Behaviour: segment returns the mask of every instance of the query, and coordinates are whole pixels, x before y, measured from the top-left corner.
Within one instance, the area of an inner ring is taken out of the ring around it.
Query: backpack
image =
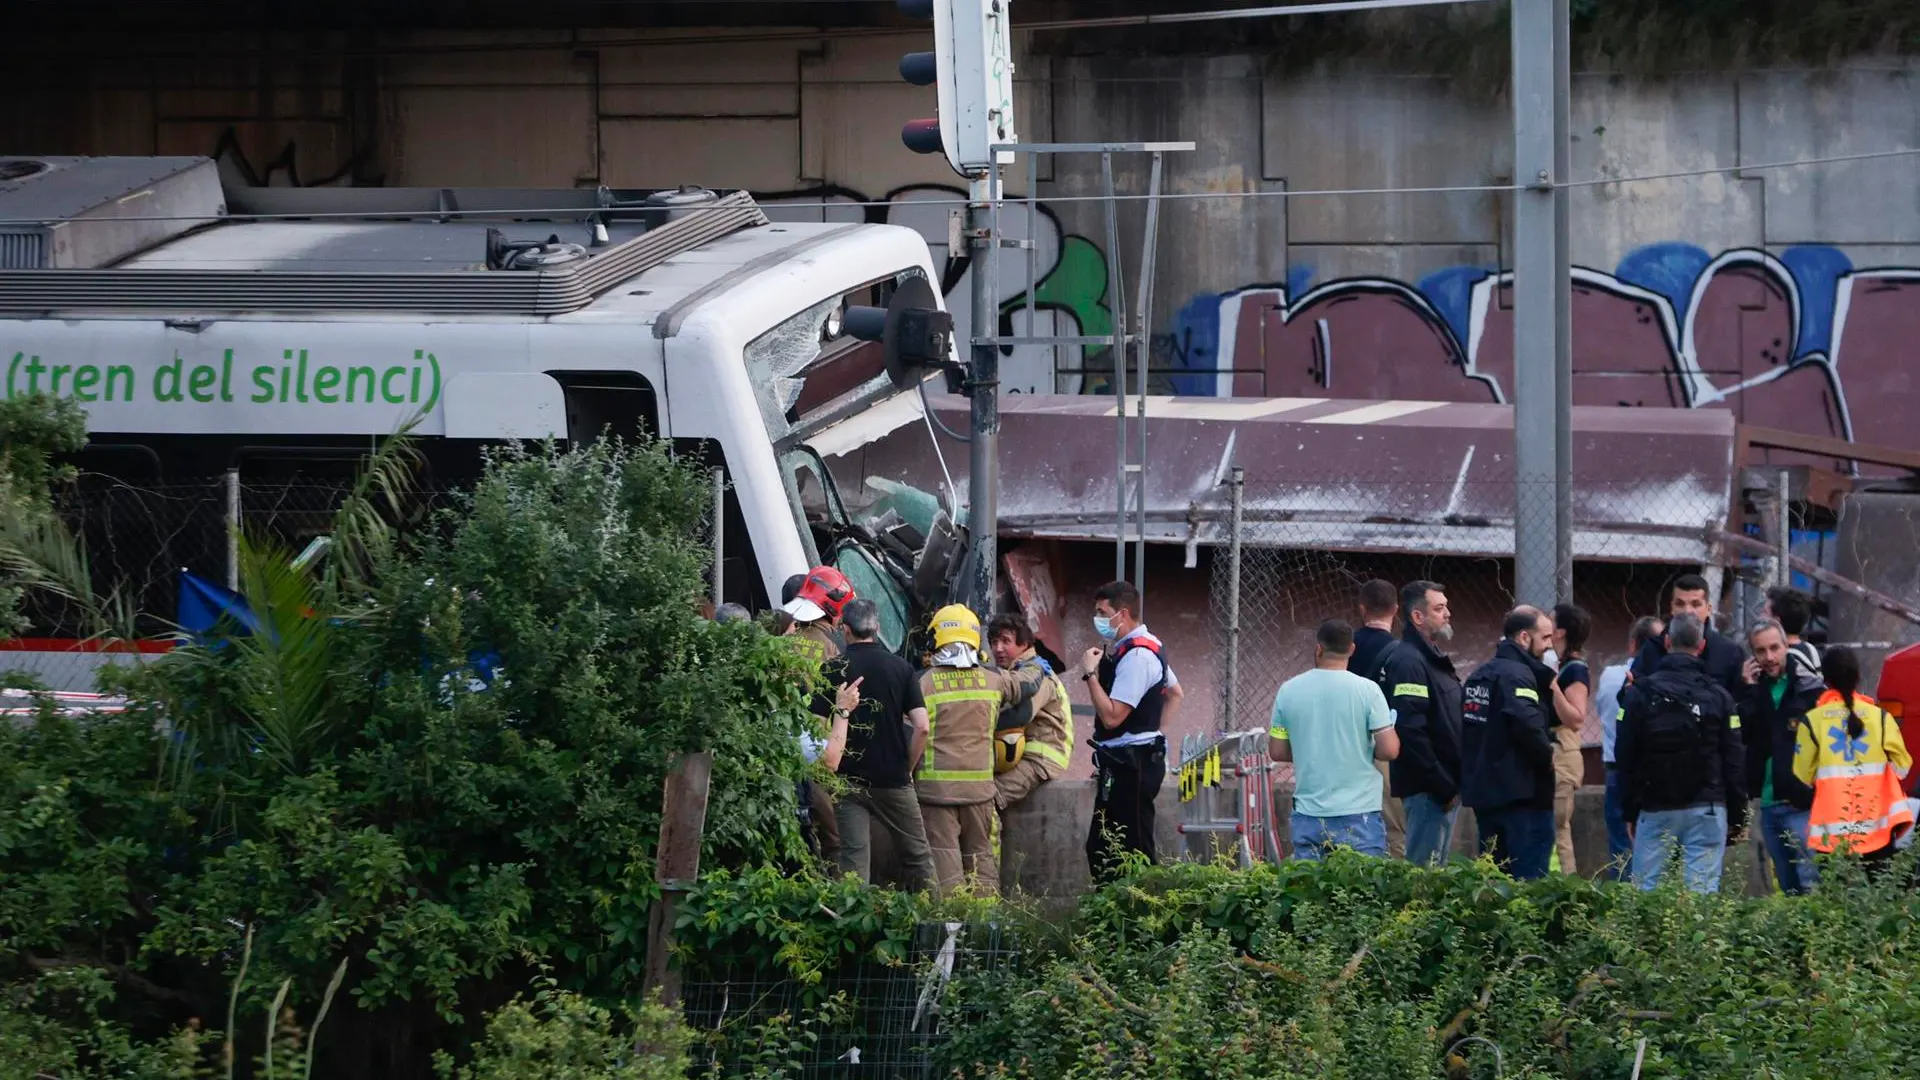
[[[1645,804],[1666,807],[1688,805],[1700,791],[1708,774],[1707,741],[1702,730],[1704,718],[1699,706],[1660,689],[1645,687],[1642,692],[1646,695],[1642,739],[1642,766],[1639,771],[1639,795]]]

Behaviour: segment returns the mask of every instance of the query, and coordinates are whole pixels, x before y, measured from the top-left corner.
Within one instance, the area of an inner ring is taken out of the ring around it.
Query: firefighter
[[[835,659],[842,653],[844,646],[837,629],[845,605],[857,596],[851,584],[839,570],[829,566],[818,566],[808,571],[793,598],[783,605],[782,610],[795,620],[788,633],[795,638],[804,652],[823,664]]]
[[[1065,687],[1044,660],[1039,657],[1025,616],[1008,613],[996,616],[989,624],[988,642],[996,663],[1003,669],[1027,671],[1038,667],[1045,675],[1042,687],[1028,703],[1002,711],[996,727],[996,806],[1001,812],[1030,795],[1040,784],[1062,777],[1069,769],[1073,733],[1071,706]]]
[[[989,895],[998,891],[999,870],[991,848],[995,806],[994,731],[1000,711],[1032,699],[1046,677],[1038,666],[1008,674],[982,666],[980,622],[971,610],[957,603],[938,610],[931,623],[934,649],[929,669],[921,675],[921,690],[932,728],[915,784],[939,890],[948,892],[968,878],[975,878],[982,893]]]
[[[804,575],[781,610],[794,621],[784,634],[801,652],[822,665],[824,679],[813,690],[813,712],[824,718],[833,715],[837,704],[832,688],[843,680],[839,662],[844,646],[837,627],[847,604],[856,598],[854,589],[841,571],[830,566],[815,566]],[[840,842],[836,813],[829,793],[820,785],[803,781],[801,796],[802,816],[810,830],[818,856],[829,867],[838,867]]]

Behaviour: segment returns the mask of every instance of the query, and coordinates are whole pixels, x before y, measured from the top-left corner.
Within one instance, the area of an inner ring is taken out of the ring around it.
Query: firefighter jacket
[[[1511,640],[1502,640],[1492,658],[1477,667],[1463,688],[1463,702],[1461,802],[1470,808],[1491,810],[1516,806],[1551,811],[1554,797],[1554,741],[1548,730],[1548,701],[1542,702],[1543,674],[1550,686],[1551,673]]]
[[[981,667],[962,668],[935,666],[921,674],[920,686],[931,724],[924,755],[914,781],[920,803],[949,806],[991,802],[996,796],[993,739],[997,718],[1002,710],[1031,699],[1044,682],[1045,671],[1038,666],[1007,672]]]
[[[785,639],[801,654],[822,665],[822,676],[811,685],[811,713],[824,718],[833,712],[836,702],[836,691],[842,672],[838,662],[843,652],[841,640],[825,620],[797,625]]]
[[[1800,726],[1794,764],[1794,775],[1814,791],[1808,829],[1808,846],[1815,852],[1832,852],[1844,844],[1856,854],[1868,854],[1884,849],[1913,827],[1915,812],[1901,785],[1913,764],[1898,725],[1872,698],[1855,694],[1853,712],[1861,721],[1862,732],[1856,737],[1849,732],[1847,703],[1837,691],[1828,690],[1807,715],[1808,724]]]
[[[1393,797],[1402,798],[1424,794],[1444,806],[1458,796],[1461,771],[1462,688],[1451,657],[1438,652],[1413,626],[1406,627],[1401,640],[1382,650],[1378,678],[1393,710],[1402,750],[1389,769]]]
[[[841,641],[825,620],[797,625],[789,636],[796,647],[805,655],[823,664],[840,656],[843,651]]]
[[[1025,675],[1038,668],[1043,674],[1041,685],[1030,700],[1003,710],[995,730],[1025,729],[1025,757],[1041,761],[1046,779],[1056,779],[1068,770],[1074,735],[1070,700],[1060,679],[1048,671],[1033,649],[1028,649],[1015,663],[1015,670]]]

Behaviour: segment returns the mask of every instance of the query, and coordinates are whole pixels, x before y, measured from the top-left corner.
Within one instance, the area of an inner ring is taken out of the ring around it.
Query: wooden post
[[[656,879],[662,894],[650,913],[642,996],[650,996],[657,987],[666,1005],[677,1005],[680,998],[679,975],[669,962],[679,898],[697,880],[712,768],[712,752],[704,751],[679,757],[666,778],[660,839],[657,851]]]

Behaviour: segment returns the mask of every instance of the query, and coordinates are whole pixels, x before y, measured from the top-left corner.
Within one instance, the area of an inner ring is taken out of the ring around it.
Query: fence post
[[[725,542],[724,536],[726,476],[724,467],[715,467],[710,470],[712,482],[712,499],[711,518],[713,563],[712,599],[716,610],[724,601],[724,576]]]
[[[660,838],[656,858],[656,880],[662,895],[650,913],[642,991],[643,999],[658,989],[666,1006],[676,1006],[680,998],[679,976],[669,963],[679,897],[698,879],[701,847],[712,767],[711,751],[682,755],[668,773],[664,789]]]
[[[226,504],[227,541],[226,550],[226,584],[230,591],[238,592],[240,587],[239,552],[239,534],[241,527],[241,511],[242,507],[240,473],[237,468],[229,468],[224,473]]]
[[[1778,473],[1776,485],[1777,540],[1778,550],[1776,573],[1776,584],[1782,587],[1790,587],[1792,583],[1791,554],[1791,512],[1789,475],[1787,469],[1783,468]]]
[[[1227,637],[1225,653],[1225,672],[1220,731],[1236,730],[1235,718],[1240,636],[1240,597],[1242,556],[1244,468],[1236,465],[1231,468],[1229,478],[1230,517],[1229,532],[1229,571],[1227,605]]]

